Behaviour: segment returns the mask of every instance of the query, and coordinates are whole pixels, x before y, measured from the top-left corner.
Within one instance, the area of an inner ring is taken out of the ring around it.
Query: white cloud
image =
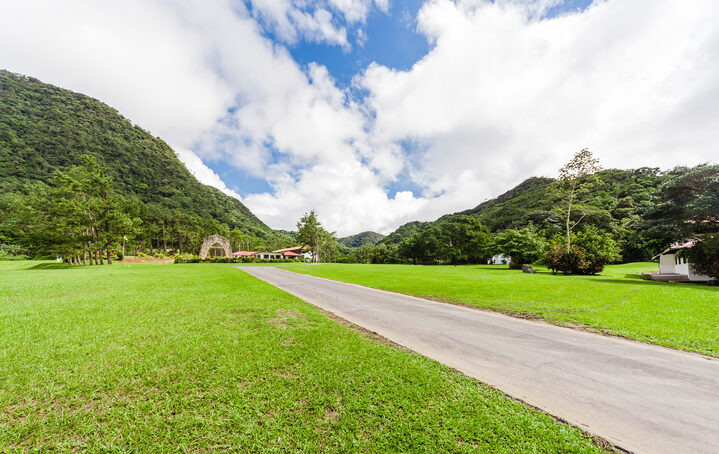
[[[233,190],[227,187],[218,174],[204,164],[198,156],[190,150],[180,147],[173,147],[178,157],[190,171],[201,183],[212,186],[220,190],[224,193],[240,200],[242,200],[241,196]]]
[[[184,0],[70,1],[32,0],[0,3],[0,66],[97,97],[171,144],[198,179],[239,198],[206,163],[218,170],[227,165],[268,181],[274,193],[247,194],[242,201],[265,222],[276,228],[292,228],[301,214],[315,207],[325,225],[343,235],[369,229],[385,232],[408,220],[426,219],[473,206],[534,174],[551,174],[578,149],[590,146],[606,167],[667,166],[717,160],[719,143],[715,114],[719,101],[719,2],[697,0],[689,7],[670,0],[600,1],[584,12],[548,19],[542,17],[557,1],[502,0],[492,3],[476,0],[431,0],[419,11],[418,28],[433,44],[432,51],[409,70],[400,72],[374,63],[355,79],[370,95],[356,100],[319,65],[298,66],[283,44],[307,40],[348,47],[346,27],[355,27],[357,38],[372,7],[387,10],[386,0],[256,0],[251,11],[235,0]],[[408,191],[387,194],[401,176],[423,192],[415,197]],[[269,29],[281,40],[280,44],[263,37]]]
[[[432,51],[408,71],[396,71],[376,64],[369,67],[360,82],[370,93],[367,102],[376,116],[371,133],[375,141],[394,142],[409,138],[424,143],[426,150],[413,176],[427,187],[425,196],[432,199],[421,212],[426,218],[469,207],[490,195],[496,195],[535,173],[552,175],[573,153],[586,146],[592,149],[606,167],[671,166],[716,160],[719,155],[719,130],[708,113],[719,106],[719,2],[697,1],[685,6],[673,1],[601,1],[582,12],[543,20],[541,15],[553,2],[527,7],[524,1],[495,2],[435,0],[425,5],[418,15],[418,29],[434,43]]]
[[[304,9],[295,2],[288,0],[251,0],[252,8],[258,18],[283,41],[290,44],[295,44],[301,36],[311,41],[320,42],[344,47],[348,47],[346,28],[336,25],[332,14],[325,8],[315,5],[309,10]]]

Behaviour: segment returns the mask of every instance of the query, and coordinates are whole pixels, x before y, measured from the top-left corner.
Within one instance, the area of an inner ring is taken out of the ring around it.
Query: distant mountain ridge
[[[379,233],[370,231],[366,231],[357,234],[337,239],[339,243],[347,247],[353,248],[361,246],[364,244],[368,244],[373,245],[379,243],[386,237]]]
[[[36,181],[47,182],[53,171],[62,167],[81,164],[81,155],[91,155],[107,168],[115,183],[115,191],[127,197],[135,197],[145,204],[218,222],[231,229],[236,228],[249,235],[261,238],[285,234],[273,231],[238,200],[225,194],[213,187],[200,183],[177,157],[168,144],[123,117],[113,108],[93,98],[42,82],[37,79],[0,70],[0,192],[7,194],[22,191],[25,183]]]

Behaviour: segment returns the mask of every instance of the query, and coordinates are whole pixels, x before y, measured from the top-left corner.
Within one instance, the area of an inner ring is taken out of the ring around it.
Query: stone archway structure
[[[199,256],[200,259],[204,259],[206,258],[210,248],[215,244],[219,244],[224,251],[226,257],[231,257],[232,253],[231,245],[230,240],[218,234],[204,237]]]

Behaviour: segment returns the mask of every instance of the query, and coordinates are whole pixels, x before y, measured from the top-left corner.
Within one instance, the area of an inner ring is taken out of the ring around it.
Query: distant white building
[[[692,248],[696,243],[697,239],[691,239],[686,241],[673,244],[670,248],[658,255],[659,261],[659,273],[653,273],[649,275],[653,280],[666,281],[678,281],[707,282],[713,280],[712,277],[703,275],[696,273],[693,267],[687,258],[680,253],[682,250]]]
[[[495,255],[488,260],[488,264],[499,265],[505,265],[510,263],[511,259],[511,257],[506,255],[502,253]]]

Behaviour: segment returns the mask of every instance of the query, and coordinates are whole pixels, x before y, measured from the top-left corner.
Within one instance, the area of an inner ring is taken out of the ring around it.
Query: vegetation
[[[586,209],[577,216],[577,208],[581,208],[584,201],[591,199],[591,192],[596,181],[594,177],[595,173],[600,170],[599,161],[595,159],[588,149],[582,149],[564,166],[559,171],[559,178],[555,186],[562,202],[558,210],[565,222],[566,234],[566,251],[570,251],[572,234],[574,230],[588,214]]]
[[[327,262],[333,261],[336,257],[339,245],[334,232],[327,232],[321,225],[314,210],[309,211],[311,212],[304,214],[297,223],[298,233],[295,240],[302,244],[309,246],[313,261],[316,262],[320,261]]]
[[[304,261],[301,259],[259,259],[253,256],[227,257],[221,256],[211,257],[207,257],[203,259],[199,258],[199,256],[190,254],[179,254],[174,259],[174,263],[239,263],[243,264],[262,263],[296,263]]]
[[[719,165],[704,165],[689,169],[676,169],[659,188],[659,202],[647,214],[650,234],[658,238],[668,238],[674,241],[680,241],[692,238],[697,240],[694,247],[684,252],[690,259],[697,272],[719,279]]]
[[[341,238],[338,239],[338,242],[342,245],[349,248],[354,248],[369,244],[370,245],[374,245],[380,242],[386,237],[379,233],[369,231],[365,231],[357,234]]]
[[[0,262],[0,424],[0,444],[7,452],[186,452],[483,452],[590,453],[601,452],[589,438],[576,429],[420,355],[386,345],[328,319],[319,309],[229,266],[135,264],[86,268],[53,263]]]
[[[519,229],[508,229],[497,234],[494,241],[494,251],[498,254],[502,253],[511,257],[510,268],[518,269],[524,264],[531,264],[537,262],[545,255],[548,245],[545,239],[537,233],[535,228],[531,224],[527,227]]]
[[[218,232],[233,239],[233,243],[246,242],[259,249],[285,246],[293,241],[287,234],[273,231],[256,218],[241,202],[197,181],[166,143],[131,123],[110,107],[92,98],[43,83],[35,79],[0,71],[0,243],[11,245],[34,244],[25,236],[26,230],[8,226],[15,217],[10,208],[19,200],[35,198],[58,189],[44,187],[56,183],[55,171],[69,172],[73,167],[85,165],[84,157],[92,157],[112,181],[113,192],[133,206],[124,211],[127,216],[140,219],[142,223],[130,247],[152,253],[159,248],[167,255],[168,249],[188,251],[196,250],[203,236]],[[27,252],[34,256],[48,254],[31,246]]]
[[[663,283],[639,279],[638,272],[657,269],[655,263],[638,263],[607,266],[601,276],[554,276],[540,267],[537,274],[528,274],[502,267],[487,265],[452,267],[431,266],[419,267],[404,265],[358,265],[324,264],[318,266],[289,268],[293,271],[428,298],[465,304],[481,308],[541,318],[549,322],[562,325],[580,325],[599,331],[661,345],[719,356],[719,339],[716,328],[719,324],[719,287],[690,284]]]

